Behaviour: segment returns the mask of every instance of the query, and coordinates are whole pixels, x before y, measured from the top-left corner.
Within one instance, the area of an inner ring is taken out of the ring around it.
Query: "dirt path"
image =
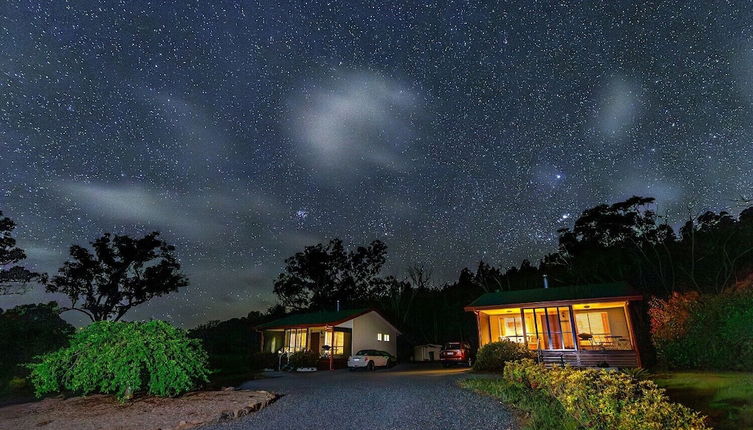
[[[239,417],[263,408],[275,400],[277,395],[264,391],[219,391],[195,392],[176,398],[143,397],[120,405],[112,396],[97,395],[64,399],[51,398],[37,402],[14,405],[0,408],[0,430],[32,429],[67,430],[97,430],[101,429],[116,430],[182,430]]]

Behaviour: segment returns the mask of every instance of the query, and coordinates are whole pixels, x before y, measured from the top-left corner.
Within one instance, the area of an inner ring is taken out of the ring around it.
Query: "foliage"
[[[60,318],[56,302],[51,302],[46,304],[37,304],[21,305],[5,311],[0,310],[0,386],[4,385],[5,381],[13,376],[24,377],[28,375],[28,370],[23,364],[32,360],[35,356],[46,353],[67,345],[69,336],[74,332],[75,328]]]
[[[187,278],[179,272],[180,265],[173,255],[174,247],[158,239],[159,233],[154,232],[137,239],[125,236],[106,234],[90,243],[94,250],[94,255],[86,248],[76,245],[70,248],[71,261],[65,262],[56,275],[47,284],[47,292],[67,294],[71,301],[70,310],[75,310],[85,314],[93,321],[111,320],[118,321],[133,307],[146,302],[156,297],[176,291],[181,287],[188,285]]]
[[[285,260],[285,271],[278,276],[274,283],[274,291],[284,305],[294,310],[333,307],[338,299],[352,307],[357,302],[363,303],[378,298],[388,290],[389,286],[397,281],[390,277],[385,278],[379,277],[379,273],[386,260],[386,245],[377,239],[366,247],[358,246],[355,251],[346,251],[341,240],[333,239],[326,246],[322,244],[306,247],[304,250]]]
[[[21,266],[15,265],[26,258],[24,251],[20,248],[16,246],[16,240],[12,237],[12,233],[15,228],[15,222],[8,217],[4,217],[2,211],[0,211],[0,295],[7,294],[24,292],[27,283],[40,277],[40,275],[30,271]]]
[[[525,430],[581,430],[578,422],[568,415],[560,403],[543,391],[529,389],[502,379],[473,378],[460,381],[460,385],[466,388],[490,395],[519,410],[526,412],[526,417],[523,428]]]
[[[542,287],[542,275],[547,274],[552,286],[625,281],[643,292],[664,297],[672,293],[696,290],[702,293],[719,293],[748,279],[748,286],[753,284],[753,207],[743,210],[737,218],[726,212],[706,212],[690,218],[676,234],[666,219],[656,213],[654,198],[635,196],[621,202],[599,205],[584,211],[574,222],[573,227],[559,230],[559,246],[557,251],[546,256],[536,265],[525,259],[519,266],[503,271],[481,262],[476,272],[464,269],[454,285],[479,293],[497,290],[513,290]]]
[[[97,322],[77,331],[71,339],[69,346],[40,357],[38,362],[28,365],[32,370],[31,378],[37,396],[65,390],[83,394],[98,393],[114,394],[120,399],[125,399],[134,394],[143,392],[159,396],[174,396],[195,388],[199,382],[207,382],[209,373],[207,369],[207,355],[198,340],[188,338],[186,332],[162,321],[156,320],[147,322]]]
[[[730,291],[720,295],[674,295],[668,300],[652,300],[650,312],[652,327],[652,337],[660,364],[670,368],[693,369],[753,370],[753,333],[750,329],[753,325],[753,290],[745,289],[737,291]]]
[[[670,402],[664,391],[651,381],[640,381],[627,374],[603,369],[576,369],[569,367],[547,369],[529,358],[515,362],[508,363],[503,374],[505,380],[520,387],[545,392],[560,402],[567,414],[573,417],[584,429],[605,430],[699,430],[708,429],[704,417],[682,405]]]
[[[297,351],[290,355],[289,359],[289,363],[291,367],[295,369],[299,368],[312,367],[317,367],[320,357],[318,353],[311,351],[303,350],[301,351]]]
[[[525,345],[505,339],[501,341],[489,343],[483,346],[478,350],[476,360],[473,366],[474,370],[481,371],[491,371],[502,372],[506,363],[510,361],[519,360],[525,358],[533,358],[531,351],[528,350]]]

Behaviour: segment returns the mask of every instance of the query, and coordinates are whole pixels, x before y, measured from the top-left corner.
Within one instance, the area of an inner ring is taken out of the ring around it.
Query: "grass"
[[[716,430],[753,429],[753,373],[731,372],[685,372],[675,371],[671,372],[659,373],[653,378],[658,385],[666,389],[669,396],[672,400],[683,404],[708,416],[711,424]]]
[[[495,397],[508,405],[522,412],[523,429],[528,430],[576,430],[580,428],[575,420],[565,412],[560,403],[555,399],[539,391],[515,386],[504,380],[496,378],[471,378],[459,382],[462,387],[468,389]]]

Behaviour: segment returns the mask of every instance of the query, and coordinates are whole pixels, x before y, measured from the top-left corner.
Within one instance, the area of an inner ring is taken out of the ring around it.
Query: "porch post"
[[[481,321],[479,314],[479,311],[475,310],[474,313],[476,318],[477,324],[478,348],[479,347],[483,346],[482,342],[483,342],[482,338]]]
[[[329,363],[329,370],[334,370],[334,364],[333,360],[334,352],[334,342],[335,338],[334,333],[334,327],[335,326],[331,327],[331,334],[330,347],[329,354],[330,352]]]
[[[632,322],[632,316],[630,310],[630,302],[626,300],[624,307],[624,311],[628,325],[632,348],[636,355],[637,363],[638,367],[642,367],[642,365],[640,353]]]
[[[572,305],[568,305],[570,323],[573,340],[576,351],[580,349],[579,348],[577,333],[577,328],[575,322],[574,315],[574,311]]]
[[[544,312],[544,317],[546,325],[547,333],[548,347],[549,351],[553,349],[552,344],[552,340],[551,331],[548,312],[548,308],[545,307],[543,308]],[[556,306],[555,308],[555,313],[556,311]]]
[[[259,334],[260,338],[260,352],[264,352],[264,331],[262,330],[257,330]]]

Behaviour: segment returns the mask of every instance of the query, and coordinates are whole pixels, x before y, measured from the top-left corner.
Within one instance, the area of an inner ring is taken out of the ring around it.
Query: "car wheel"
[[[375,366],[373,361],[369,361],[367,365],[367,370],[369,371],[373,371],[375,370]]]

